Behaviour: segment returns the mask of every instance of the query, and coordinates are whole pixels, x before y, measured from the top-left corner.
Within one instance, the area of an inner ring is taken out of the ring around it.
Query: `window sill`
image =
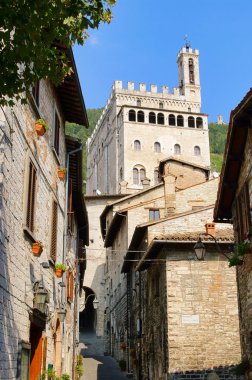
[[[32,231],[30,231],[30,229],[26,226],[24,226],[23,229],[24,234],[28,239],[31,243],[32,245],[35,241],[36,243],[36,239]]]

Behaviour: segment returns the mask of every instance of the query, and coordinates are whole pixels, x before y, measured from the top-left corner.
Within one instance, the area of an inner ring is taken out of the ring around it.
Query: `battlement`
[[[191,47],[187,47],[186,46],[182,47],[182,48],[178,54],[178,56],[181,54],[193,54],[199,56],[199,50],[197,49],[192,49]]]
[[[149,89],[148,89],[146,84],[141,82],[138,86],[133,82],[131,81],[127,82],[127,87],[123,87],[123,81],[117,79],[112,87],[112,91],[122,93],[129,93],[133,95],[137,95],[160,96],[163,98],[165,97],[176,96],[180,96],[180,88],[178,87],[174,87],[172,92],[169,92],[169,87],[165,85],[163,85],[159,92],[158,86],[155,84],[150,84]]]

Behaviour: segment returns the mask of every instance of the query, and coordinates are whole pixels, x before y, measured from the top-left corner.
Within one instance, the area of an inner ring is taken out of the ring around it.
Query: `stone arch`
[[[96,329],[97,319],[97,313],[95,309],[94,310],[93,302],[96,296],[94,291],[90,288],[84,286],[84,292],[85,294],[83,302],[83,307],[79,309],[81,310],[79,314],[79,324],[80,332],[85,333],[95,333]]]

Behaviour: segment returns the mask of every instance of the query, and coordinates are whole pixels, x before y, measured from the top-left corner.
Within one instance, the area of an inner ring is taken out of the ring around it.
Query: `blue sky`
[[[89,39],[83,47],[78,46],[74,48],[75,57],[85,101],[87,108],[103,107],[110,93],[114,80],[122,80],[126,86],[127,81],[142,82],[148,84],[167,85],[171,88],[178,85],[178,77],[176,60],[177,54],[184,43],[184,36],[188,35],[192,47],[200,49],[200,71],[202,91],[202,112],[209,113],[209,121],[216,121],[218,114],[223,114],[225,122],[229,120],[230,111],[239,103],[251,86],[252,62],[252,32],[251,28],[252,6],[251,0],[140,0],[117,0],[117,4],[113,9],[114,17],[110,25],[102,25],[97,31],[91,31]]]

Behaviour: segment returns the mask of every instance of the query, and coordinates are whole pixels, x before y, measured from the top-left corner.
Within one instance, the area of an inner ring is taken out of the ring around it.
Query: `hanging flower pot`
[[[43,119],[38,119],[35,124],[35,129],[37,133],[37,135],[42,136],[43,136],[48,129],[49,128],[48,126]]]
[[[62,277],[63,273],[67,268],[64,264],[56,264],[55,267],[55,272],[57,277],[60,278]]]
[[[41,242],[40,241],[36,241],[36,242],[32,244],[32,252],[35,257],[39,257],[41,254],[43,250],[43,246]]]
[[[58,178],[63,181],[65,178],[65,176],[67,172],[67,168],[65,168],[59,167],[58,170]]]

